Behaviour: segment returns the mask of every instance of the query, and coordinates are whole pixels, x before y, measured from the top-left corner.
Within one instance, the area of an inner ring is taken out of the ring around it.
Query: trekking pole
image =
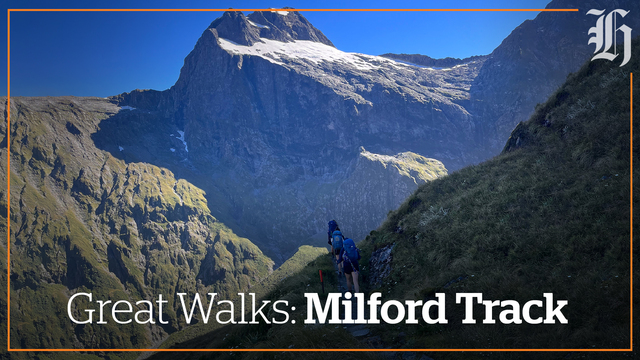
[[[323,279],[322,270],[319,270],[321,284],[322,286],[322,293],[324,293],[324,286]]]

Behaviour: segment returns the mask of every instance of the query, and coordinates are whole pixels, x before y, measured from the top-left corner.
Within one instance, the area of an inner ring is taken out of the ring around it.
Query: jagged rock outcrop
[[[258,27],[248,22],[242,12],[236,11],[226,11],[221,17],[213,21],[207,30],[219,36],[221,35],[237,44],[247,46],[251,46],[257,42],[260,42],[260,31]]]
[[[270,12],[254,12],[248,16],[249,23],[259,29],[260,33],[260,37],[285,42],[291,42],[295,40],[307,40],[321,43],[330,46],[334,46],[332,42],[319,30],[314,27],[311,23],[298,12],[294,11],[290,12],[282,11],[274,11]]]
[[[391,272],[391,265],[393,257],[391,253],[395,244],[390,245],[387,245],[373,251],[369,259],[368,281],[370,288],[378,288]]]

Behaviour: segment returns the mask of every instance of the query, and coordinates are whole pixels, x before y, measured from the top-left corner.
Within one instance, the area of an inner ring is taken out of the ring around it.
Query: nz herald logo
[[[624,66],[630,60],[631,54],[631,28],[626,25],[617,26],[618,14],[620,18],[624,18],[629,12],[624,10],[618,9],[613,10],[604,16],[605,10],[590,9],[586,15],[592,15],[599,16],[595,26],[590,28],[588,34],[594,34],[589,40],[588,44],[596,44],[595,54],[591,60],[602,59],[613,61],[619,55],[617,49],[618,42],[617,38],[619,31],[623,36],[623,41],[624,51],[623,60],[620,67]]]

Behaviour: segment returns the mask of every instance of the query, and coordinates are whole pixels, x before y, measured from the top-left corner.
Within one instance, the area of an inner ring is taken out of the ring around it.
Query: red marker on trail
[[[322,286],[322,293],[324,293],[324,286],[323,279],[322,270],[319,270],[321,284]]]

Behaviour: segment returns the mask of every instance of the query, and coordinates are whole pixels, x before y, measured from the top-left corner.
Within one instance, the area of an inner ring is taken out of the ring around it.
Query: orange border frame
[[[174,352],[182,351],[195,352],[311,352],[319,351],[332,352],[354,351],[359,352],[386,352],[390,351],[411,352],[421,351],[442,352],[571,352],[579,351],[592,352],[610,352],[633,351],[633,73],[630,73],[630,190],[630,290],[630,347],[626,349],[159,349],[19,349],[10,349],[10,224],[10,155],[11,133],[10,120],[11,109],[10,92],[10,18],[11,12],[39,12],[43,11],[52,12],[86,12],[103,11],[107,12],[140,11],[172,12],[210,11],[227,11],[231,9],[7,9],[7,191],[7,296],[7,352],[34,352],[38,351],[57,352]],[[454,11],[471,12],[502,12],[525,11],[550,12],[576,12],[580,9],[232,9],[236,11],[311,11],[388,12],[450,12]]]

